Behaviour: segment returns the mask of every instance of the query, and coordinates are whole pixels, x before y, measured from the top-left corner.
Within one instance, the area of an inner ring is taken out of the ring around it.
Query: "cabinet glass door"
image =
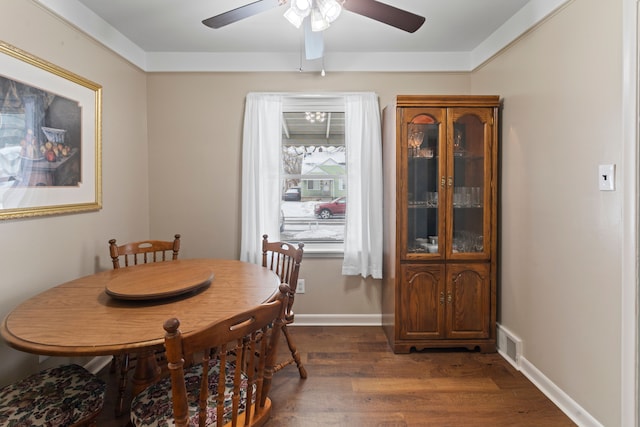
[[[448,112],[448,148],[447,177],[449,220],[447,227],[447,255],[452,258],[488,258],[490,253],[490,219],[488,215],[491,195],[490,186],[491,158],[490,152],[492,109],[479,109],[451,108]]]
[[[443,125],[444,109],[409,108],[404,110],[402,133],[401,156],[407,166],[403,172],[402,187],[404,202],[403,217],[406,233],[402,240],[404,258],[412,259],[427,257],[438,257],[445,252],[439,245],[440,229],[444,230],[442,218],[444,210],[440,208],[443,204],[441,189],[441,171],[445,166],[443,153],[445,125]]]

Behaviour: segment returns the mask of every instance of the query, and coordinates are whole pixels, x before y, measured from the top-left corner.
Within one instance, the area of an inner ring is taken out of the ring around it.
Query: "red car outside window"
[[[346,197],[339,197],[329,202],[316,204],[314,211],[315,216],[319,218],[326,219],[330,218],[334,216],[344,216],[346,209]]]

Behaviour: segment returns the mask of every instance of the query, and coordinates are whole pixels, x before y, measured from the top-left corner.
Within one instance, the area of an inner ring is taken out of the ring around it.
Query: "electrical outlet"
[[[297,284],[296,293],[299,294],[304,294],[305,292],[305,280],[303,279],[298,279]]]

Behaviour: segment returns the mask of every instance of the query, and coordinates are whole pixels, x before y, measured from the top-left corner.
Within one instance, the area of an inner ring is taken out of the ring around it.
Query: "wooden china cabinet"
[[[433,347],[460,347],[494,353],[496,346],[496,312],[498,157],[498,112],[500,104],[498,96],[411,96],[396,96],[395,104],[384,109],[383,155],[385,214],[382,308],[383,327],[394,352],[401,353]]]

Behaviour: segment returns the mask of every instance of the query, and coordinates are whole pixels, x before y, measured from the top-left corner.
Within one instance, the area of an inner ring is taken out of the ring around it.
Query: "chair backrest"
[[[283,242],[268,242],[268,235],[264,234],[262,244],[262,266],[268,268],[278,275],[281,282],[289,285],[290,292],[288,298],[287,306],[285,310],[285,318],[289,324],[293,321],[293,305],[298,279],[300,267],[304,251],[304,243],[299,243],[297,248],[289,243]]]
[[[202,373],[196,382],[199,387],[198,410],[198,424],[204,426],[206,420],[215,419],[218,427],[228,424],[250,426],[269,418],[271,403],[267,396],[270,388],[277,345],[283,322],[283,311],[289,289],[282,283],[276,299],[198,330],[182,334],[179,329],[180,321],[174,317],[165,322],[165,346],[170,374],[175,426],[188,426],[194,416],[189,414],[189,402],[184,370],[185,360],[190,360],[190,373],[199,364],[197,371]],[[190,389],[196,390],[193,376],[189,377]]]
[[[124,266],[135,265],[142,263],[177,260],[180,247],[180,234],[176,234],[173,241],[148,240],[128,243],[118,246],[115,239],[109,240],[109,248],[114,270],[120,267],[120,260],[124,260]]]

